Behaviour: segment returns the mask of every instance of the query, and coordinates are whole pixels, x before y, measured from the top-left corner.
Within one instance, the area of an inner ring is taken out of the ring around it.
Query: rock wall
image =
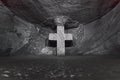
[[[38,32],[35,30],[38,30],[34,27],[35,26],[31,24],[23,20],[22,20],[14,15],[14,13],[13,15],[11,11],[9,11],[1,2],[0,7],[0,55],[12,55],[10,54],[14,53],[21,48],[26,44],[28,43],[30,38],[35,34]]]
[[[1,56],[10,55],[41,55],[45,54],[50,55],[55,54],[55,48],[51,48],[46,46],[46,42],[49,33],[53,33],[54,31],[42,27],[41,25],[37,24],[33,24],[24,20],[21,19],[8,10],[1,2],[0,7],[0,54]],[[69,55],[97,55],[112,54],[112,55],[116,54],[118,55],[120,51],[120,28],[120,2],[114,9],[107,14],[105,15],[101,18],[86,25],[80,24],[78,28],[77,28],[66,30],[67,33],[72,33],[74,36],[74,46],[69,48],[66,48],[66,54]]]
[[[78,48],[78,53],[89,54],[107,54],[111,52],[113,53],[111,54],[115,54],[120,52],[118,51],[120,46],[119,39],[120,22],[120,2],[115,8],[106,15],[105,15],[101,18],[93,22],[86,25],[85,24],[84,31],[85,29],[84,33],[84,37],[82,38],[84,38],[81,44],[79,44],[79,48],[77,46],[76,50]]]

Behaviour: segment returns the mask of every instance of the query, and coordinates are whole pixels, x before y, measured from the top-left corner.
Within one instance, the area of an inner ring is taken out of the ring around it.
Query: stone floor
[[[1,57],[0,60],[0,80],[120,80],[120,58],[118,57],[106,57],[86,56],[74,57],[76,56],[72,57],[25,57],[19,58],[21,57],[12,58],[7,57],[5,58]]]

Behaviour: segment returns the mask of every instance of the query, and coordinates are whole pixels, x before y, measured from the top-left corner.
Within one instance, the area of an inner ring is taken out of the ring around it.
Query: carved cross
[[[53,41],[51,40],[56,41],[57,41],[57,55],[60,56],[64,56],[65,54],[65,41],[67,40],[72,41],[73,39],[73,38],[72,34],[65,34],[65,29],[63,23],[64,22],[60,22],[64,20],[59,20],[59,17],[57,20],[58,25],[57,23],[57,33],[50,33],[49,36],[49,40]]]

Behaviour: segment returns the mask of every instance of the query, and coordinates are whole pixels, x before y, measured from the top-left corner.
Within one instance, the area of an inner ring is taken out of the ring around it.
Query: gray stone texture
[[[9,10],[1,3],[0,6],[0,55],[41,55],[45,54],[49,55],[50,54],[55,54],[55,48],[51,48],[46,46],[48,35],[49,33],[53,33],[54,32],[53,30],[42,27],[42,25],[29,22],[20,18],[15,15]],[[120,6],[120,2],[118,5],[102,17],[101,18],[87,24],[80,24],[78,28],[74,28],[72,29],[66,30],[66,33],[72,33],[74,37],[74,46],[69,48],[66,48],[67,55],[93,55],[114,54],[112,55],[119,53],[120,45]]]

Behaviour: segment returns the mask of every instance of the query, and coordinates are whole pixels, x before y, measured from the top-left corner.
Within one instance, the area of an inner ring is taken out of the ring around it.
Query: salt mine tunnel
[[[55,33],[56,31],[56,27],[55,18],[60,16],[64,16],[67,20],[64,24],[65,28],[65,33],[70,33],[72,34],[74,39],[73,40],[72,44],[74,44],[70,47],[66,47],[66,55],[104,55],[108,54],[113,55],[119,55],[120,41],[119,42],[120,37],[119,34],[120,18],[120,5],[119,0],[1,0],[0,5],[0,54],[1,56],[16,55],[53,55],[56,53],[56,49],[52,47],[46,46],[47,44],[48,46],[48,38],[49,33]]]
[[[120,80],[120,22],[120,0],[0,0],[0,80]]]

